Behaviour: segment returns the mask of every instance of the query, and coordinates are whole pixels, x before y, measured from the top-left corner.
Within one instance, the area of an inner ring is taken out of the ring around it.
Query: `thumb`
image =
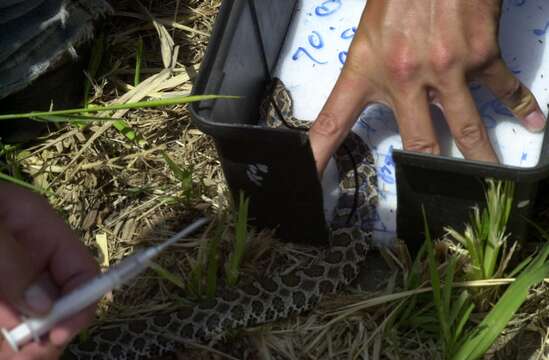
[[[48,295],[37,286],[30,286],[37,276],[32,260],[24,247],[18,243],[11,233],[0,223],[0,299],[5,301],[25,315],[42,314],[48,311],[52,304]]]

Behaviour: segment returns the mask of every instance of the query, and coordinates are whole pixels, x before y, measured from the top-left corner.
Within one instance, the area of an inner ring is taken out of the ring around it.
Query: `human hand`
[[[498,43],[498,29],[502,0],[369,0],[349,52],[345,66],[330,96],[311,129],[309,135],[318,171],[322,173],[330,157],[346,136],[365,107],[372,103],[383,103],[394,110],[405,150],[438,154],[440,150],[429,112],[429,102],[438,105],[443,112],[456,143],[465,158],[473,160],[494,162],[498,161],[468,87],[468,81],[476,80],[483,84],[513,112],[530,131],[539,132],[545,128],[545,118],[532,94],[512,73],[501,58]]]
[[[21,315],[43,315],[47,313],[57,297],[68,292],[98,274],[98,266],[86,249],[44,199],[37,195],[10,184],[0,182],[0,328],[11,329],[21,321]],[[82,329],[90,323],[96,310],[92,307],[57,325],[41,343],[26,344],[17,355],[0,336],[0,360],[41,360],[58,359],[64,346]]]

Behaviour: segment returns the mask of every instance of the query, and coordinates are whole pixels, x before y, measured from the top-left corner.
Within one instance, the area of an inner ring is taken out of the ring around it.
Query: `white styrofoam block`
[[[275,74],[286,84],[294,100],[294,113],[297,118],[314,121],[331,91],[342,68],[346,55],[367,0],[300,0],[284,49]],[[546,114],[549,97],[548,84],[545,74],[549,77],[549,52],[546,32],[549,28],[549,3],[545,0],[504,0],[500,34],[500,42],[503,56],[509,67],[523,83],[531,89]],[[353,129],[372,149],[376,161],[380,199],[377,212],[372,219],[362,219],[363,226],[374,228],[374,240],[379,244],[389,244],[395,239],[397,210],[395,170],[391,155],[392,149],[402,149],[402,144],[395,120],[390,110],[379,105],[373,105],[364,110]],[[471,84],[471,91],[475,98],[478,108],[500,160],[503,164],[524,167],[533,167],[538,163],[543,141],[543,134],[530,133],[511,115],[507,109],[484,88],[477,84]],[[438,109],[433,108],[432,115],[439,139],[443,156],[463,157],[452,138],[443,117]],[[336,167],[332,162],[326,171],[323,181],[326,217],[330,218],[338,196]]]

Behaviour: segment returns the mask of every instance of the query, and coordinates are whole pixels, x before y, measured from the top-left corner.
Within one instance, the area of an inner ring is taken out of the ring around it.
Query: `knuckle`
[[[480,145],[488,141],[487,135],[481,123],[469,123],[459,128],[455,135],[455,139],[460,148],[464,150],[471,150]]]
[[[414,78],[419,71],[420,67],[420,63],[410,49],[406,47],[401,47],[401,48],[390,51],[386,59],[386,67],[390,77],[396,80],[401,81],[408,81]]]
[[[437,143],[431,139],[419,137],[413,137],[415,138],[404,139],[404,148],[408,151],[419,152],[424,153],[435,154],[439,154],[439,148]]]
[[[511,82],[503,89],[502,89],[500,93],[495,95],[504,101],[513,104],[521,102],[521,99],[525,97],[526,93],[521,83],[517,78],[513,78]]]
[[[336,134],[339,128],[338,123],[338,119],[334,113],[328,111],[323,110],[319,114],[311,130],[319,134],[327,136]]]
[[[470,51],[472,58],[473,65],[476,67],[481,67],[485,65],[490,64],[499,59],[501,55],[499,47],[490,40],[479,39],[477,40],[473,40],[470,45]]]
[[[458,57],[453,50],[446,46],[440,46],[433,50],[432,52],[430,61],[432,69],[437,73],[447,73],[457,66],[459,61]]]

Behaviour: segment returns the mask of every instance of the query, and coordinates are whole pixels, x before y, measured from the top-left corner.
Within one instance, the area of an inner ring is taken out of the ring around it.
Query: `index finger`
[[[348,59],[338,79],[327,100],[312,126],[309,133],[317,166],[321,173],[327,164],[329,159],[343,141],[353,126],[360,114],[370,101],[371,95],[371,87],[367,78],[364,73],[358,70],[362,65],[358,64],[365,58],[359,51],[355,52],[351,49]]]

